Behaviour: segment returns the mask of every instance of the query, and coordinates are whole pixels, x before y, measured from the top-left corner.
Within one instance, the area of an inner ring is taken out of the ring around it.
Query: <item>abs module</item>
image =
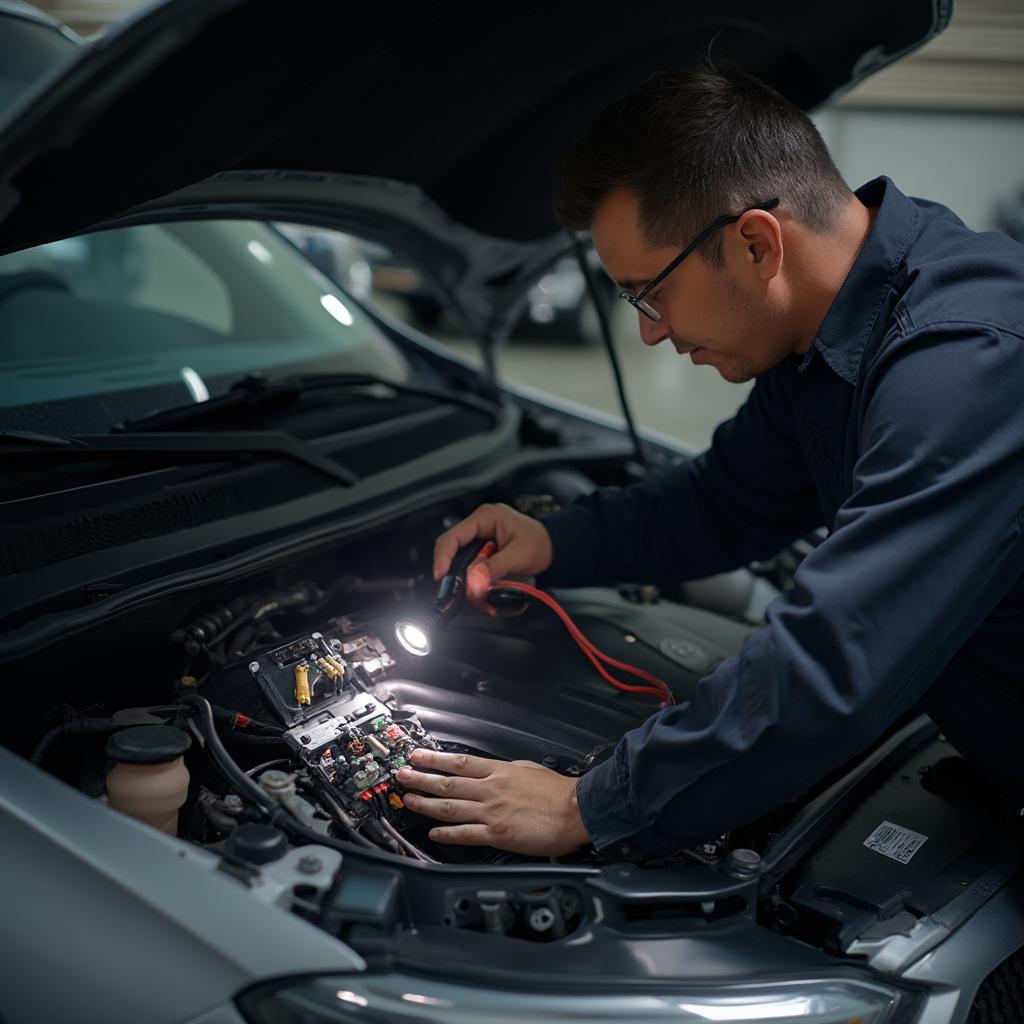
[[[380,640],[372,633],[330,640],[319,631],[268,652],[249,664],[249,672],[286,728],[284,740],[304,766],[318,781],[331,787],[332,793],[356,821],[373,814],[397,820],[403,809],[401,790],[393,778],[415,747],[439,748],[412,713],[393,710],[386,702],[368,692],[367,685],[395,664]]]

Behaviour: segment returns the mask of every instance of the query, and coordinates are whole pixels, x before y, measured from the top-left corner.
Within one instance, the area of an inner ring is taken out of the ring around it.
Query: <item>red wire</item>
[[[606,655],[584,636],[565,610],[548,594],[527,584],[512,580],[501,580],[492,585],[492,589],[497,588],[518,590],[543,603],[553,610],[602,677],[613,686],[626,692],[649,694],[660,697],[664,706],[676,703],[666,683],[651,674]],[[651,687],[626,683],[614,677],[601,665],[601,661],[649,682]]]
[[[674,698],[666,683],[658,678],[640,669],[612,658],[601,651],[585,637],[562,607],[548,594],[527,584],[511,580],[502,580],[492,584],[492,589],[501,587],[518,590],[544,603],[558,615],[569,632],[602,677],[614,687],[626,692],[644,693],[661,697],[663,706],[675,704]],[[647,681],[653,686],[640,686],[623,682],[617,679],[604,669],[600,661]],[[478,554],[478,558],[487,558],[497,549],[494,541],[486,541]]]

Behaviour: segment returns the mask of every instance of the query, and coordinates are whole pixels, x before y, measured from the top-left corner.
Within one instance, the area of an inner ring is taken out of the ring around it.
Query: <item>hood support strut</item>
[[[648,468],[647,459],[640,440],[627,396],[620,363],[614,346],[605,298],[599,291],[592,267],[588,264],[585,247],[578,237],[572,236],[576,258],[585,280],[589,296],[595,307],[599,322],[601,338],[606,350],[612,370],[620,403],[637,461],[644,469]]]

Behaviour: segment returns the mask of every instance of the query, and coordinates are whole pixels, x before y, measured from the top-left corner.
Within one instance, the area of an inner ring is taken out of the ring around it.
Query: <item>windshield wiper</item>
[[[8,430],[0,432],[0,442],[17,446],[28,445],[33,446],[30,450],[38,450],[35,446],[55,447],[60,448],[74,447],[76,442],[72,439],[29,431]]]
[[[196,432],[172,432],[156,434],[107,434],[60,437],[32,434],[28,432],[8,431],[0,433],[5,454],[30,454],[36,457],[54,456],[62,458],[101,458],[109,456],[129,456],[147,453],[173,455],[192,453],[201,454],[221,454],[262,452],[290,458],[345,486],[350,486],[359,480],[355,473],[321,454],[305,441],[280,431]]]
[[[401,384],[368,374],[347,373],[300,376],[271,381],[259,376],[248,376],[233,384],[226,393],[201,403],[193,403],[116,424],[111,433],[61,437],[24,431],[0,431],[0,438],[5,454],[28,454],[66,458],[88,458],[142,455],[219,454],[262,452],[290,458],[348,487],[359,481],[356,473],[319,453],[311,443],[282,431],[192,431],[176,429],[218,415],[288,407],[305,392],[334,389],[387,390],[387,399],[397,394],[416,395],[482,412],[496,421],[501,407],[485,399],[430,386]]]
[[[232,384],[225,393],[200,403],[191,403],[161,411],[144,417],[115,424],[113,430],[121,433],[162,431],[227,413],[247,414],[256,411],[266,411],[291,405],[303,394],[332,389],[365,391],[372,389],[390,392],[380,397],[390,398],[397,394],[420,396],[448,404],[460,405],[497,419],[498,405],[480,397],[426,385],[398,383],[369,374],[344,373],[293,376],[272,381],[258,375],[249,375]]]

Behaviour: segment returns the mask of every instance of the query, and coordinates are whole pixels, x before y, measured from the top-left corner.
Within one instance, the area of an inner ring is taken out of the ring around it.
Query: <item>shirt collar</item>
[[[919,212],[914,202],[899,190],[887,176],[881,176],[863,186],[854,193],[867,207],[878,207],[878,212],[868,236],[854,264],[830,307],[800,367],[803,371],[816,350],[832,370],[850,384],[856,384],[864,347],[873,334],[885,332],[887,319],[878,315],[890,291],[895,275],[905,256],[916,231]]]

